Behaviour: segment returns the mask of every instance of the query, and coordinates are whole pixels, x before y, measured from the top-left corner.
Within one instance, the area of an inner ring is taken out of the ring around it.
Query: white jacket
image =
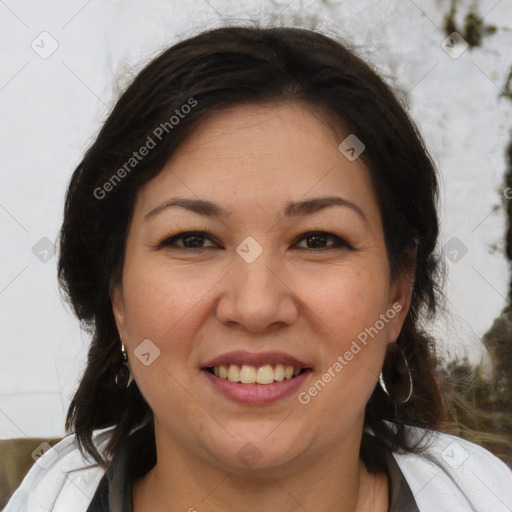
[[[426,455],[392,453],[411,489],[420,512],[512,512],[512,470],[488,451],[477,445],[447,434],[434,433]],[[49,450],[34,464],[5,508],[3,512],[85,512],[104,473],[103,469],[83,459],[77,447],[74,436],[70,435]],[[102,446],[108,439],[110,428],[96,433],[94,438],[97,445]],[[424,430],[411,428],[411,435],[418,437]]]

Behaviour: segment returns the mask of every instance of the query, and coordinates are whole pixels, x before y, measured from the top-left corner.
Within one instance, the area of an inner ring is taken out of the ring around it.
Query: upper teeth
[[[270,363],[263,366],[257,367],[249,365],[241,365],[232,364],[228,365],[215,366],[213,369],[215,376],[234,382],[240,382],[246,384],[270,384],[277,380],[279,382],[285,379],[290,379],[300,373],[301,369],[288,365],[276,364],[274,368]]]

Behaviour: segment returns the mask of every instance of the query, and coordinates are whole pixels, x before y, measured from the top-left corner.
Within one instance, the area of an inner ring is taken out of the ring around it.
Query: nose
[[[248,331],[261,332],[293,324],[297,318],[299,302],[288,282],[278,255],[270,255],[271,251],[264,250],[260,256],[250,264],[237,254],[234,259],[234,267],[223,280],[222,296],[217,306],[217,318],[222,322],[233,327],[235,325]]]

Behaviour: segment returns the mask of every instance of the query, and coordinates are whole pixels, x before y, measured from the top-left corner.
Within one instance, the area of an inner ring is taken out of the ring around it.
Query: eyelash
[[[169,248],[181,250],[196,250],[213,249],[217,247],[184,247],[175,245],[174,241],[182,239],[188,236],[199,236],[209,240],[215,244],[215,240],[206,232],[202,231],[189,231],[187,232],[182,232],[173,236],[167,237],[156,245],[156,249],[160,249]],[[352,250],[354,250],[352,246],[343,239],[333,234],[321,231],[311,231],[305,233],[298,237],[294,243],[295,244],[309,237],[318,235],[333,239],[336,243],[328,247],[312,248],[299,248],[299,250],[318,252],[318,251],[345,248]]]

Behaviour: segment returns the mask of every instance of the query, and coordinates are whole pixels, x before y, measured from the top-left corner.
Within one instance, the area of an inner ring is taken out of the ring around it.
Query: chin
[[[218,445],[214,455],[215,459],[223,462],[234,469],[269,470],[278,468],[290,464],[299,457],[304,449],[304,437],[293,434],[285,429],[278,433],[276,428],[282,420],[270,422],[263,427],[256,428],[253,424],[250,432],[246,431],[232,437],[227,436],[222,446]]]

